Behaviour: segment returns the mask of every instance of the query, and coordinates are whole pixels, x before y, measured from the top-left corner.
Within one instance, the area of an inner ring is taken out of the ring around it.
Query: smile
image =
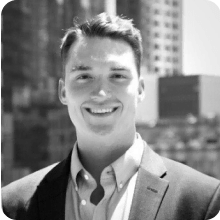
[[[117,109],[117,107],[113,108],[86,108],[86,109],[90,114],[97,115],[108,115],[116,111]]]

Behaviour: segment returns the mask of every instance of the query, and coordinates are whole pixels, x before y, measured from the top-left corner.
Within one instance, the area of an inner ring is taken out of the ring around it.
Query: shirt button
[[[121,189],[123,188],[123,184],[121,182],[119,185],[120,190]]]
[[[81,203],[82,205],[86,205],[86,200],[82,200]]]
[[[87,181],[89,178],[87,174],[85,174],[84,177]]]

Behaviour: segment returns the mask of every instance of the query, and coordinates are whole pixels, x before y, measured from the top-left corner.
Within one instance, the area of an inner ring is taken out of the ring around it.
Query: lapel
[[[65,206],[66,192],[69,176],[70,169],[71,153],[70,153],[68,157],[63,161],[60,163],[47,174],[45,178],[39,186],[37,192],[38,192],[39,210],[40,219],[44,220],[46,219],[61,220],[65,220]]]
[[[134,194],[130,213],[129,220],[154,220],[167,189],[169,182],[161,178],[166,174],[166,169],[160,156],[153,151],[146,144],[140,168],[139,170]],[[65,220],[65,207],[66,191],[69,177],[71,156],[72,150],[68,157],[51,170],[45,177],[38,187],[37,192],[38,199],[39,203],[39,207],[40,219],[44,220],[46,219],[61,220]]]
[[[161,157],[148,147],[145,142],[145,148],[141,164],[138,175],[134,193],[131,209],[130,213],[129,220],[155,220],[160,205],[168,187],[169,182],[161,178],[166,174],[166,169],[164,165]]]

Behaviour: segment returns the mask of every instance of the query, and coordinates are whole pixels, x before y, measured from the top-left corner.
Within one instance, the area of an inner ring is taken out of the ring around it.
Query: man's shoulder
[[[3,192],[10,189],[23,189],[21,188],[27,185],[30,186],[38,185],[40,181],[44,178],[44,176],[54,168],[58,163],[53,163],[55,164],[50,165],[35,172],[28,175],[9,184],[3,187],[2,190]],[[24,189],[27,190],[27,188]]]
[[[220,184],[220,180],[217,179],[207,175],[188,166],[182,163],[166,158],[162,157],[164,163],[167,169],[167,174],[165,178],[171,182],[176,182],[180,186],[195,188],[195,189],[199,190],[207,188],[215,190]]]
[[[166,158],[162,157],[163,162],[167,169],[167,171],[163,178],[169,182],[169,186],[167,190],[166,195],[164,198],[162,209],[165,213],[165,209],[171,207],[175,207],[175,210],[178,210],[178,213],[188,219],[189,216],[193,216],[198,214],[205,219],[210,219],[216,215],[220,207],[220,180],[217,179],[200,172],[186,165],[176,161]],[[192,219],[196,219],[196,217],[192,217]],[[193,211],[196,210],[196,212]]]
[[[10,215],[11,215],[17,211],[17,209],[24,207],[28,202],[32,196],[35,192],[38,186],[44,178],[58,163],[55,163],[24,177],[9,184],[3,187],[1,191],[3,211],[6,213],[10,213]]]

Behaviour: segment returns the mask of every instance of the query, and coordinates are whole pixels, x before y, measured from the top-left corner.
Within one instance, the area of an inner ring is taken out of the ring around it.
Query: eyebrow
[[[89,66],[81,65],[78,65],[74,66],[71,70],[72,72],[79,71],[84,71],[91,70],[93,69]],[[113,71],[127,71],[128,69],[127,68],[122,66],[117,66],[119,67],[111,67],[110,70]]]
[[[74,66],[72,69],[73,73],[75,71],[85,71],[93,69],[92,68],[88,66],[82,65],[76,65],[78,66]]]
[[[125,67],[121,66],[117,67],[113,67],[112,66],[111,71],[124,71],[129,70]]]

